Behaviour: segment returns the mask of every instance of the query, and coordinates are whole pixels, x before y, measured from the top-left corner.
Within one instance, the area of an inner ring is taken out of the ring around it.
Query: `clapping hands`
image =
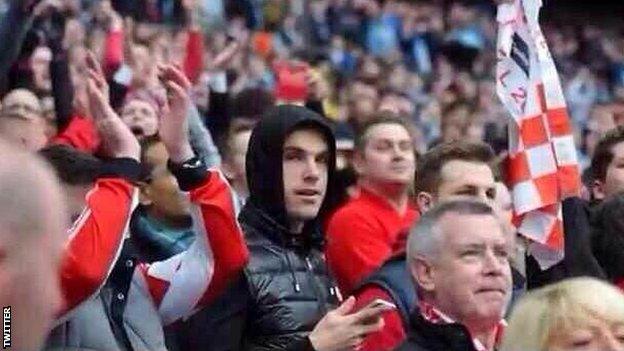
[[[105,155],[113,158],[129,158],[140,161],[140,146],[136,138],[129,129],[122,121],[109,104],[109,88],[100,65],[91,52],[87,57],[87,93],[90,110],[101,139],[103,151]]]
[[[189,139],[187,115],[191,102],[189,92],[192,85],[180,68],[174,65],[160,65],[158,68],[158,75],[160,80],[167,92],[167,98],[160,121],[159,130],[160,139],[164,144],[169,154],[171,161],[175,163],[181,163],[195,156],[190,144]]]

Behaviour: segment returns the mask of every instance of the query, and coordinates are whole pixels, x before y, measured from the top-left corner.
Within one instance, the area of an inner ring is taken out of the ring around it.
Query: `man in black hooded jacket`
[[[321,116],[305,108],[291,105],[282,105],[268,111],[252,132],[246,159],[246,169],[250,195],[240,214],[239,218],[250,252],[250,259],[238,286],[226,293],[233,297],[223,309],[216,327],[228,333],[218,332],[211,327],[203,326],[205,335],[218,335],[223,338],[213,350],[305,350],[328,351],[348,349],[357,346],[367,334],[382,327],[381,308],[370,308],[351,313],[355,300],[349,297],[338,309],[332,310],[339,301],[339,293],[328,271],[322,252],[323,237],[320,222],[330,198],[326,193],[335,171],[335,143],[333,133]],[[214,340],[208,340],[208,344],[214,347]],[[190,348],[204,347],[200,346],[196,344]]]
[[[303,108],[283,105],[269,112],[253,132],[250,141],[246,162],[250,198],[240,213],[239,219],[253,257],[244,272],[250,299],[255,302],[253,308],[246,311],[246,324],[243,329],[245,349],[289,349],[305,340],[307,333],[322,316],[337,304],[338,298],[335,285],[327,270],[321,247],[323,239],[316,216],[323,208],[327,186],[334,172],[335,144],[332,132],[316,114]]]

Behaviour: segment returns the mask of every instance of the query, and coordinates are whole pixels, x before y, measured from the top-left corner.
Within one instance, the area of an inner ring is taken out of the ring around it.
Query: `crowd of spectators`
[[[525,346],[556,350],[577,345],[574,326],[598,330],[577,321],[586,309],[600,325],[600,334],[592,334],[593,349],[622,350],[623,295],[598,279],[624,287],[624,232],[621,223],[624,147],[624,23],[546,19],[541,24],[559,73],[573,128],[584,184],[581,196],[564,201],[565,259],[544,271],[526,251],[526,240],[511,233],[511,199],[504,180],[509,115],[496,95],[496,0],[0,0],[0,131],[1,143],[0,190],[16,173],[16,157],[32,162],[32,176],[22,179],[59,211],[70,233],[63,250],[50,248],[48,270],[60,262],[60,297],[51,295],[37,335],[16,334],[16,346],[32,351],[47,333],[46,349],[195,350],[414,350],[518,350]],[[555,302],[559,313],[524,340],[519,336],[535,315],[551,315]],[[583,284],[602,293],[617,308],[611,313],[584,293]],[[10,191],[24,216],[42,200]],[[3,294],[16,310],[31,296],[18,289]],[[40,271],[6,280],[0,254],[0,281],[31,280],[54,273]],[[505,340],[503,317],[525,292]],[[34,311],[17,314],[16,330],[37,317]],[[579,301],[580,306],[572,327],[563,309]],[[54,232],[42,237],[49,242],[59,224],[44,216]],[[593,277],[567,281],[527,292],[577,275]],[[0,252],[14,239],[1,236]],[[10,196],[2,194],[0,206],[9,208]],[[13,224],[10,210],[0,220]]]

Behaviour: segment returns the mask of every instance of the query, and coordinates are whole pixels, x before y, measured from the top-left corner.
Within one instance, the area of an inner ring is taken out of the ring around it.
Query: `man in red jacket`
[[[108,140],[108,156],[114,159],[110,162],[93,188],[80,189],[74,188],[65,192],[76,196],[65,196],[65,205],[69,208],[68,217],[62,219],[69,225],[71,217],[78,217],[70,229],[61,265],[61,285],[64,301],[58,314],[62,315],[75,307],[97,291],[106,278],[120,249],[124,231],[132,211],[132,201],[134,186],[131,182],[133,170],[138,175],[139,168],[137,160],[141,148],[128,130],[126,139],[121,131],[108,121],[100,121],[101,132]],[[38,99],[30,91],[19,89],[7,95],[0,113],[0,135],[15,145],[25,150],[36,151],[45,144],[43,119]],[[80,207],[76,212],[74,207],[70,198],[77,198],[80,202]],[[86,208],[80,214],[82,207]]]
[[[354,165],[358,174],[358,194],[341,207],[333,214],[328,223],[326,253],[329,266],[336,279],[343,294],[351,293],[361,280],[376,270],[389,258],[404,249],[408,231],[418,216],[417,208],[409,200],[409,188],[413,181],[415,172],[415,153],[412,139],[408,127],[403,120],[390,116],[380,116],[364,125],[356,136]]]
[[[422,214],[426,212],[438,203],[461,197],[477,198],[492,205],[496,194],[496,185],[491,165],[495,155],[490,147],[480,143],[452,142],[439,145],[430,150],[420,158],[417,171],[416,189],[418,206]],[[384,315],[385,326],[381,331],[368,335],[363,344],[361,350],[376,351],[393,350],[405,339],[410,310],[416,306],[415,293],[409,273],[405,268],[405,255],[387,262],[363,283],[355,294],[359,306],[363,306],[378,298],[393,302],[399,308]]]

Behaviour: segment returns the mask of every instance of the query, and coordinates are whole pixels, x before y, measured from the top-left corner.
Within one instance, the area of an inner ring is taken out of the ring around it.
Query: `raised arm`
[[[119,254],[132,211],[136,203],[135,186],[129,181],[138,175],[139,166],[136,161],[128,159],[117,159],[107,166],[108,170],[97,181],[94,188],[90,191],[86,198],[86,206],[81,215],[73,225],[64,253],[61,272],[61,285],[65,303],[60,312],[60,316],[71,310],[96,293],[106,280]]]
[[[139,167],[140,147],[137,140],[108,104],[107,88],[104,76],[94,58],[89,56],[89,65],[88,90],[90,107],[107,156],[112,159],[104,168],[100,178],[86,198],[86,206],[82,214],[74,224],[64,254],[61,273],[61,284],[66,303],[60,313],[60,317],[97,292],[107,278],[119,254],[132,211],[136,202],[136,192],[132,181],[138,177]]]
[[[233,203],[229,187],[224,177],[218,171],[209,171],[200,158],[196,157],[189,143],[187,113],[190,100],[188,93],[191,84],[181,71],[173,66],[160,67],[160,76],[168,92],[168,102],[160,124],[160,137],[170,155],[169,168],[178,180],[181,190],[188,191],[193,205],[193,216],[196,240],[186,251],[164,261],[140,267],[146,279],[153,298],[159,309],[164,324],[169,324],[181,318],[189,316],[200,307],[208,303],[225,290],[226,286],[242,269],[248,259],[248,252],[239,226],[236,220]]]
[[[62,132],[69,124],[74,111],[73,110],[74,90],[70,75],[68,53],[63,46],[63,42],[66,25],[65,18],[56,12],[51,22],[52,24],[46,34],[46,42],[52,53],[52,59],[49,65],[50,75],[52,87],[52,94],[54,101],[54,105],[56,116],[56,125],[58,130],[57,134]]]
[[[209,84],[210,96],[206,124],[212,135],[224,135],[227,131],[229,127],[231,118],[230,103],[230,91],[227,80],[227,71],[232,61],[241,49],[241,42],[238,38],[230,41],[226,47],[220,52],[215,54],[214,58],[209,61],[207,68],[210,75]]]
[[[190,104],[188,112],[189,134],[189,140],[193,149],[199,158],[205,163],[208,168],[217,167],[221,164],[221,157],[218,149],[211,134],[202,122],[200,114],[197,108],[194,104]]]

